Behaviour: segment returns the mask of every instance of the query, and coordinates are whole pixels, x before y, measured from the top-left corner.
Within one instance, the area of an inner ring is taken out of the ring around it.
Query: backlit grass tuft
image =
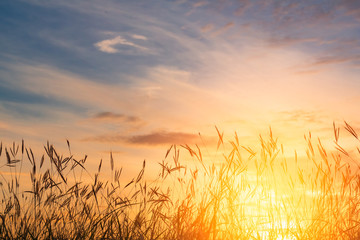
[[[221,153],[221,157],[204,157],[201,148],[196,145],[171,146],[163,159],[159,163],[159,171],[156,179],[144,179],[144,173],[147,169],[145,160],[141,170],[132,180],[125,182],[122,178],[122,169],[115,168],[113,156],[110,152],[110,170],[103,169],[101,159],[96,172],[89,172],[86,167],[86,158],[76,159],[71,155],[70,142],[67,156],[58,153],[52,145],[46,143],[44,155],[37,159],[31,149],[27,148],[24,142],[7,146],[0,145],[0,182],[1,195],[0,218],[0,239],[187,239],[360,239],[360,148],[351,149],[341,146],[339,136],[339,128],[334,125],[334,140],[332,149],[325,149],[320,139],[313,139],[310,133],[305,136],[306,148],[302,156],[295,151],[292,157],[285,155],[283,147],[270,131],[267,137],[260,136],[258,146],[248,146],[240,141],[236,134],[231,140],[226,140],[217,128],[219,139],[217,148]],[[344,128],[353,138],[355,144],[359,145],[357,132],[346,122]],[[101,177],[104,171],[109,178]],[[29,171],[26,165],[32,166]]]

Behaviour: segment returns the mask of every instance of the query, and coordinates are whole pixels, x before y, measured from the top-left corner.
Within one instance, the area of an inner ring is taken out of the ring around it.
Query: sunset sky
[[[72,143],[77,153],[90,155],[92,159],[108,158],[108,152],[112,150],[121,161],[118,165],[130,162],[140,168],[143,159],[158,162],[172,143],[212,145],[217,136],[215,125],[231,138],[236,130],[244,146],[252,136],[258,137],[259,133],[265,133],[270,126],[285,145],[292,145],[303,141],[302,135],[310,130],[321,136],[332,135],[332,122],[342,124],[345,119],[355,128],[360,126],[359,112],[360,106],[360,1],[344,0],[313,1],[241,0],[198,1],[174,0],[162,1],[158,0],[120,1],[113,0],[93,1],[78,1],[6,0],[0,2],[0,137],[3,142],[21,141],[23,137],[32,147],[40,149],[47,140],[65,149],[67,139]]]

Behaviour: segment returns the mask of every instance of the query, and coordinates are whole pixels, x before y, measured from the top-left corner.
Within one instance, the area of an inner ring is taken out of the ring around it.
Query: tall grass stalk
[[[40,159],[36,159],[31,149],[25,146],[24,140],[20,146],[14,143],[9,147],[0,144],[0,156],[4,162],[0,166],[1,179],[0,238],[7,239],[179,239],[360,239],[360,179],[359,148],[348,149],[340,144],[340,128],[334,124],[334,149],[327,150],[320,139],[314,140],[310,134],[305,136],[306,154],[303,158],[296,151],[293,157],[286,156],[284,148],[273,135],[272,131],[265,137],[259,136],[259,146],[248,146],[240,142],[236,132],[233,139],[229,140],[216,128],[219,138],[217,149],[223,150],[221,159],[203,155],[201,147],[185,145],[171,146],[166,153],[164,159],[159,162],[159,173],[156,179],[144,179],[146,163],[135,177],[127,183],[122,178],[122,168],[116,168],[110,152],[110,179],[102,179],[101,174],[104,170],[100,161],[96,172],[90,173],[86,167],[87,155],[82,159],[74,159],[68,140],[68,156],[60,155],[51,144],[47,143],[44,147],[45,152]],[[21,171],[24,158],[28,159],[31,166],[30,176],[31,184],[30,189],[20,186],[25,180]],[[359,140],[356,132],[346,121],[344,128],[354,139],[357,145]],[[91,181],[84,181],[84,173]]]

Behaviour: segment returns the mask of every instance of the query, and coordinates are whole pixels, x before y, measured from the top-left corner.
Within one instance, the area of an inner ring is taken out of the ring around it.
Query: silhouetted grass
[[[0,238],[5,239],[260,239],[360,239],[360,199],[359,148],[347,150],[339,144],[339,129],[334,125],[334,149],[328,150],[324,148],[321,139],[313,140],[310,133],[304,137],[307,145],[305,158],[298,157],[296,151],[291,158],[285,156],[283,146],[277,142],[271,131],[266,138],[260,137],[258,146],[248,146],[241,144],[236,134],[232,140],[227,141],[216,127],[219,137],[218,151],[223,152],[220,159],[204,158],[201,149],[196,145],[171,146],[164,159],[160,163],[159,176],[154,180],[145,180],[143,176],[146,168],[145,160],[141,171],[129,182],[122,182],[122,169],[115,169],[113,155],[110,152],[110,168],[107,172],[112,179],[101,179],[102,159],[96,172],[91,173],[86,170],[86,158],[76,160],[71,154],[70,145],[67,141],[69,152],[66,157],[57,153],[54,147],[48,143],[44,146],[44,155],[36,160],[32,151],[24,143],[7,146],[0,145],[1,177]],[[346,122],[344,128],[358,141],[358,133]],[[29,161],[31,170],[27,177],[22,174],[24,161]],[[23,182],[30,180],[29,184],[21,188]],[[92,181],[84,181],[85,177]]]

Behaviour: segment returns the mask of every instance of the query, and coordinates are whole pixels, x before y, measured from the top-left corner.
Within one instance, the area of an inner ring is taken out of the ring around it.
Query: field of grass
[[[203,157],[202,149],[196,145],[171,146],[165,154],[164,160],[159,162],[159,173],[155,179],[145,179],[146,163],[136,176],[129,182],[122,181],[122,172],[127,169],[115,169],[112,154],[110,154],[110,170],[102,169],[102,160],[96,172],[89,172],[86,167],[86,159],[76,159],[72,156],[70,146],[66,157],[59,153],[49,143],[44,146],[45,151],[43,157],[36,159],[33,152],[24,143],[0,146],[0,188],[1,192],[0,221],[0,239],[180,239],[360,239],[360,148],[347,149],[340,144],[339,133],[340,129],[334,124],[334,136],[333,149],[325,149],[320,139],[313,139],[310,133],[305,135],[306,157],[299,157],[295,151],[293,157],[285,156],[283,147],[273,135],[270,129],[268,136],[260,136],[258,146],[248,146],[240,141],[236,135],[230,140],[226,140],[219,130],[219,142],[217,147],[221,154],[216,160]],[[345,121],[344,128],[348,135],[352,135],[355,145],[359,143],[358,134]],[[22,174],[24,161],[31,164],[30,174]]]

